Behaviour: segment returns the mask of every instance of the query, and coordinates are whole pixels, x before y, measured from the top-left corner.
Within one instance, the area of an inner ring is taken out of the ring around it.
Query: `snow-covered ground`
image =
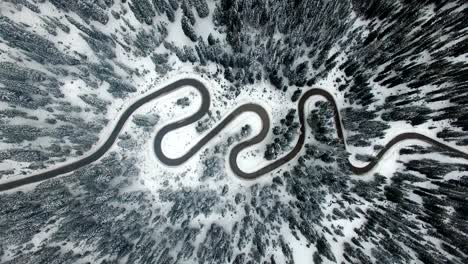
[[[400,65],[417,64],[428,71],[437,54],[428,49],[415,53],[408,48],[408,57],[394,65],[394,59],[384,59],[372,67],[360,66],[378,60],[389,52],[380,42],[410,38],[412,42],[422,42],[420,37],[401,36],[392,31],[399,21],[383,16],[373,19],[361,14],[359,0],[342,6],[340,2],[326,1],[326,9],[317,5],[298,26],[302,29],[314,29],[298,33],[296,26],[288,27],[295,19],[285,18],[279,9],[295,14],[306,9],[289,10],[289,4],[271,1],[261,10],[265,16],[245,17],[250,12],[248,1],[233,5],[228,15],[221,13],[219,1],[208,1],[209,15],[202,19],[194,7],[189,7],[195,18],[192,27],[200,39],[193,41],[185,35],[181,21],[187,15],[181,6],[169,7],[164,14],[153,8],[155,1],[148,1],[147,10],[137,10],[144,1],[76,1],[90,12],[102,8],[109,21],[104,25],[75,10],[61,11],[54,2],[32,1],[41,8],[38,14],[23,5],[28,1],[4,1],[0,4],[0,23],[6,18],[51,43],[52,50],[80,59],[79,65],[40,63],[31,56],[37,52],[2,40],[7,34],[0,30],[0,61],[35,70],[57,79],[63,98],[50,98],[52,110],[12,106],[0,101],[0,110],[13,108],[37,117],[37,120],[21,117],[5,118],[5,124],[30,126],[48,130],[68,122],[60,121],[55,126],[46,120],[62,113],[60,102],[80,109],[68,114],[89,124],[104,124],[101,130],[87,136],[99,138],[86,153],[76,151],[43,162],[46,169],[27,169],[31,162],[0,161],[0,170],[13,170],[14,174],[0,176],[0,184],[57,168],[89,155],[102,146],[122,114],[133,102],[181,78],[195,78],[203,82],[211,94],[211,120],[203,133],[197,131],[197,122],[168,133],[161,142],[164,153],[172,159],[184,154],[236,108],[251,101],[264,107],[270,116],[271,128],[264,141],[241,152],[237,160],[241,171],[253,172],[272,162],[264,158],[266,144],[271,144],[275,137],[271,131],[297,102],[290,101],[295,90],[307,91],[310,85],[298,87],[292,84],[301,63],[308,63],[304,79],[314,80],[312,88],[320,87],[334,96],[339,109],[364,107],[358,102],[351,103],[350,86],[339,92],[339,85],[353,83],[355,77],[342,69],[355,62],[371,90],[364,92],[374,96],[368,110],[379,110],[390,96],[397,96],[411,88],[405,83],[389,88],[382,81],[374,81],[386,68],[392,66],[383,79],[398,76]],[[184,225],[200,231],[189,244],[199,248],[204,245],[211,225],[217,225],[230,236],[233,257],[257,252],[258,241],[248,236],[246,247],[235,246],[240,233],[234,230],[236,223],[255,235],[263,226],[265,228],[263,260],[274,255],[277,263],[287,263],[289,255],[275,244],[280,237],[288,246],[295,263],[314,263],[314,253],[319,253],[317,240],[306,236],[324,237],[337,263],[346,262],[344,244],[363,237],[356,230],[367,224],[367,210],[384,210],[382,219],[373,219],[384,227],[386,218],[399,203],[387,201],[388,186],[402,190],[402,197],[415,203],[417,210],[424,212],[425,198],[413,191],[419,188],[437,190],[440,187],[419,172],[409,172],[425,180],[399,185],[391,180],[411,160],[433,159],[442,163],[466,163],[464,160],[439,153],[400,155],[398,150],[409,145],[430,146],[414,139],[398,143],[364,176],[344,175],[334,163],[310,158],[305,165],[298,161],[305,148],[288,164],[251,182],[233,175],[228,163],[229,152],[239,141],[227,146],[228,138],[238,136],[244,125],[251,126],[251,134],[240,141],[256,136],[263,126],[257,115],[244,112],[181,166],[166,166],[155,157],[153,146],[156,133],[166,125],[194,114],[201,105],[201,97],[192,86],[182,87],[169,94],[141,106],[125,124],[117,140],[102,159],[88,166],[93,169],[75,172],[72,177],[45,182],[44,189],[61,192],[57,196],[38,200],[33,184],[6,192],[27,198],[6,203],[0,226],[6,227],[4,235],[10,237],[11,230],[26,237],[31,230],[30,220],[39,217],[36,228],[30,237],[30,246],[12,238],[6,247],[0,241],[0,262],[14,260],[19,255],[42,256],[44,245],[60,247],[62,253],[88,254],[82,261],[101,262],[108,256],[98,251],[112,243],[126,248],[128,236],[135,241],[150,233],[149,244],[182,253],[180,239],[170,246],[159,244],[158,236],[169,229],[184,228]],[[390,125],[381,138],[363,139],[370,141],[370,147],[347,146],[351,163],[363,167],[367,163],[356,159],[356,154],[377,155],[376,145],[384,145],[401,132],[416,132],[436,139],[438,133],[449,127],[452,132],[462,132],[460,127],[452,127],[452,120],[431,121],[415,126],[402,121],[389,122],[377,117],[374,120]],[[420,14],[406,14],[401,24],[411,20],[414,15],[423,24],[436,17],[440,35],[430,45],[455,38],[436,49],[449,52],[461,46],[465,29],[453,35],[446,21],[466,10],[465,5],[442,15],[435,4],[425,5]],[[85,226],[88,217],[98,230],[106,230],[112,220],[111,235],[126,234],[103,246],[93,239],[48,243],[48,239],[64,232],[78,219],[79,227]],[[73,140],[43,136],[21,143],[0,142],[0,149],[47,150],[53,142],[73,147]],[[362,242],[362,251],[372,262],[379,262],[373,251],[384,238],[372,228]],[[213,194],[215,202],[208,214],[197,212],[194,218],[184,205]],[[419,89],[414,97],[429,98],[431,92],[449,87],[457,75],[455,71],[447,72],[443,85],[428,84]],[[125,91],[120,99],[109,91],[113,87],[109,79],[126,82],[136,89],[136,92]],[[70,26],[70,33],[57,29],[52,35],[44,25],[46,15]],[[425,104],[423,99],[409,105],[426,106],[435,112],[457,104],[446,100]],[[107,110],[104,114],[80,98],[85,94],[105,101]],[[424,225],[422,238],[434,244],[438,252],[445,254],[440,240],[424,231],[437,232]],[[136,116],[159,116],[155,126],[140,126],[134,122]],[[441,182],[459,181],[466,173],[454,170],[441,177]],[[112,171],[106,157],[136,171]],[[335,210],[349,209],[358,216],[351,219],[333,216]],[[449,56],[443,60],[461,65],[466,61],[467,55]],[[286,92],[271,86],[272,75],[283,79],[279,83],[288,87]],[[402,7],[411,3],[395,3],[386,15],[403,12]],[[305,114],[312,112],[320,96],[311,98],[306,105]],[[376,193],[371,199],[351,188],[368,188]],[[318,145],[306,123],[306,144]],[[67,205],[58,206],[61,210],[46,211],[68,198],[76,208]],[[417,264],[415,251],[400,240],[396,243],[409,252]],[[230,88],[240,88],[240,95],[234,98],[226,98]],[[365,185],[376,180],[376,173],[385,177],[378,187]],[[468,153],[468,148],[455,145],[455,142],[438,141]],[[111,197],[120,202],[111,205],[113,208],[99,203]],[[416,214],[401,214],[419,225],[421,221]],[[175,213],[177,221],[153,224]],[[278,17],[291,34],[271,23]],[[442,206],[451,217],[457,214],[455,206]],[[104,68],[112,73],[89,73],[86,69]],[[191,103],[183,107],[175,102],[185,96]],[[215,15],[224,15],[233,28],[216,19]],[[379,34],[379,39],[361,46],[372,34]],[[86,30],[81,30],[64,16],[77,20]],[[124,211],[114,218],[104,215],[123,208]],[[280,159],[297,143],[297,135],[290,147],[279,154]],[[373,47],[380,47],[386,50],[372,57]],[[266,27],[254,27],[258,20],[266,19]],[[358,132],[344,131],[345,141]],[[86,41],[87,35],[95,29],[94,41]],[[195,59],[182,58],[190,50]],[[321,252],[323,263],[333,263]],[[417,26],[406,34],[419,34]],[[443,6],[441,11],[450,9],[455,3]],[[333,26],[347,25],[337,32]],[[10,212],[21,212],[17,220]],[[0,92],[9,86],[1,82]],[[135,167],[125,165],[125,161],[132,161]],[[207,176],[210,168],[218,174]],[[445,198],[443,191],[434,200]],[[132,234],[128,227],[141,230]],[[36,207],[23,211],[30,203]],[[343,235],[330,234],[339,229]],[[116,57],[106,54],[106,47]],[[141,250],[140,243],[131,250]],[[211,46],[214,51],[200,50]],[[129,182],[118,182],[128,176]],[[160,63],[154,56],[163,56]],[[249,6],[256,10],[261,4]],[[199,1],[184,1],[191,5]],[[173,23],[169,12],[174,11]],[[225,147],[219,154],[217,147]],[[460,27],[458,20],[451,23]],[[90,197],[89,203],[80,203]],[[195,261],[197,254],[189,256]]]

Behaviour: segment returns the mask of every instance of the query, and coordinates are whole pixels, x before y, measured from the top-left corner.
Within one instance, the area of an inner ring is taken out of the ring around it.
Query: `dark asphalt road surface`
[[[48,171],[41,173],[17,180],[15,180],[0,185],[0,191],[3,191],[19,187],[24,185],[38,182],[71,172],[79,168],[95,161],[102,157],[110,148],[114,143],[125,123],[135,110],[136,110],[141,106],[157,98],[159,98],[184,86],[191,86],[197,89],[200,93],[202,97],[202,104],[196,113],[184,120],[178,122],[186,123],[186,119],[188,121],[194,122],[201,118],[209,109],[211,100],[209,91],[207,89],[201,82],[195,79],[185,78],[187,79],[182,79],[168,85],[140,99],[132,104],[124,111],[113,130],[106,141],[93,153],[83,158],[76,161]]]
[[[115,142],[125,123],[135,110],[147,103],[185,86],[192,86],[198,90],[202,98],[202,103],[199,109],[193,115],[165,126],[158,132],[154,140],[154,149],[156,157],[163,163],[170,166],[178,166],[185,162],[195,154],[209,141],[213,138],[227,125],[244,112],[254,112],[262,119],[262,130],[251,139],[244,141],[233,147],[229,155],[229,164],[234,173],[239,177],[245,179],[254,179],[273,171],[295,158],[302,148],[304,144],[306,133],[306,126],[304,109],[306,101],[313,96],[322,96],[333,104],[334,118],[339,138],[344,142],[343,130],[339,113],[336,103],[332,95],[323,89],[314,88],[304,93],[298,104],[298,110],[300,125],[300,133],[297,143],[291,151],[282,157],[253,172],[247,173],[238,168],[237,159],[240,152],[246,148],[259,143],[266,137],[270,129],[270,121],[268,113],[262,106],[252,103],[241,105],[228,115],[214,128],[182,156],[174,159],[167,157],[163,152],[161,145],[162,140],[167,133],[198,121],[209,111],[211,99],[209,91],[201,82],[195,79],[185,78],[170,84],[140,99],[131,105],[124,111],[107,140],[93,153],[79,160],[48,171],[17,180],[5,183],[0,185],[0,191],[4,191],[25,185],[38,182],[71,172],[83,166],[90,164],[103,156]],[[352,172],[356,174],[363,174],[374,168],[388,150],[401,141],[409,139],[417,139],[455,153],[464,159],[468,159],[468,154],[418,133],[402,133],[393,138],[377,155],[375,159],[364,167],[357,167],[348,162]]]

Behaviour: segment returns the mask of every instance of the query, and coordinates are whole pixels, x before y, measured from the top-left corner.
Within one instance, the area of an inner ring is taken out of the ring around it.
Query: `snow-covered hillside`
[[[257,135],[262,127],[261,119],[255,113],[242,113],[182,166],[167,166],[156,158],[153,147],[155,135],[164,126],[192,115],[204,100],[193,87],[187,86],[139,107],[124,125],[116,141],[100,159],[64,175],[0,193],[0,263],[394,263],[468,263],[468,162],[462,155],[416,140],[402,141],[388,151],[373,169],[362,175],[353,174],[351,165],[363,166],[371,162],[391,139],[404,132],[414,132],[425,135],[462,152],[468,154],[468,4],[461,0],[429,1],[337,0],[4,0],[0,2],[0,185],[52,170],[87,157],[104,144],[124,111],[135,102],[179,79],[194,78],[202,82],[211,93],[210,112],[197,122],[171,132],[160,142],[165,154],[173,158],[182,156],[236,108],[247,103],[257,103],[268,111],[271,124],[270,130],[264,141],[241,152],[236,162],[243,171],[252,172],[286,156],[299,140],[298,99],[311,88],[321,88],[332,95],[339,110],[345,140],[340,140],[331,102],[314,95],[305,105],[306,142],[298,155],[278,169],[253,180],[240,179],[229,167],[228,156],[234,146]]]

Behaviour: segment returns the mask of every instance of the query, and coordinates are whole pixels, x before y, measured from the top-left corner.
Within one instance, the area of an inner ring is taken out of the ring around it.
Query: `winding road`
[[[251,139],[244,141],[233,147],[229,155],[229,164],[234,173],[239,177],[245,179],[254,179],[273,171],[293,159],[300,151],[304,144],[306,135],[306,126],[304,109],[306,101],[313,96],[322,96],[332,103],[338,137],[344,142],[343,130],[339,113],[336,103],[332,95],[325,90],[316,88],[309,90],[303,94],[298,103],[298,109],[300,125],[300,133],[297,143],[291,151],[284,156],[253,172],[247,173],[241,170],[237,163],[237,157],[241,151],[264,140],[270,129],[270,120],[267,111],[260,105],[253,103],[241,105],[224,118],[221,122],[186,152],[183,156],[176,158],[169,158],[163,152],[161,144],[162,140],[167,133],[198,121],[209,111],[211,99],[208,89],[197,79],[186,78],[174,82],[138,100],[129,106],[121,115],[107,140],[92,153],[83,158],[65,165],[34,175],[5,183],[0,185],[0,191],[10,190],[24,185],[38,182],[65,174],[98,160],[111,148],[129,117],[141,106],[153,100],[164,96],[185,86],[192,86],[201,94],[202,102],[200,107],[193,115],[165,126],[159,130],[154,140],[154,149],[156,157],[163,163],[170,166],[178,166],[185,162],[200,150],[206,143],[212,139],[227,125],[243,113],[248,112],[256,113],[262,120],[262,130]],[[356,167],[348,161],[351,171],[357,174],[363,174],[375,167],[389,149],[401,141],[409,139],[417,139],[457,154],[464,159],[468,159],[468,154],[419,133],[402,133],[390,140],[383,149],[379,152],[374,160],[363,167]]]

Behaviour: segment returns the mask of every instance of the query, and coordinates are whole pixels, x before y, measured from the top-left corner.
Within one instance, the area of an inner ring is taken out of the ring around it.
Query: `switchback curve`
[[[200,107],[197,112],[183,120],[194,122],[200,119],[209,110],[211,97],[209,92],[202,82],[196,79],[189,78],[185,78],[167,85],[160,89],[141,98],[129,106],[121,115],[107,140],[92,153],[83,158],[65,165],[34,175],[5,183],[0,185],[0,192],[19,187],[25,185],[38,182],[56,177],[73,171],[81,167],[96,161],[108,151],[117,138],[125,123],[134,111],[135,111],[141,106],[155,99],[168,94],[185,86],[191,86],[198,90],[202,98],[202,102]]]
[[[161,145],[162,140],[166,134],[174,130],[191,124],[199,120],[209,111],[211,98],[208,89],[197,79],[186,78],[174,82],[136,101],[123,112],[109,137],[96,151],[81,159],[54,169],[25,178],[5,183],[0,185],[0,192],[48,179],[71,172],[101,158],[114,143],[125,123],[134,111],[150,101],[163,96],[185,86],[191,86],[197,89],[203,99],[200,107],[193,115],[165,126],[159,130],[154,140],[154,149],[156,157],[163,163],[170,166],[176,166],[180,165],[189,159],[214,137],[227,125],[244,112],[254,112],[262,119],[262,130],[251,139],[241,142],[232,149],[229,155],[229,164],[234,173],[242,179],[255,179],[276,169],[293,159],[300,151],[305,142],[306,128],[304,108],[307,100],[313,96],[322,96],[332,104],[336,129],[339,138],[344,142],[343,130],[339,111],[333,96],[323,89],[316,88],[306,91],[299,101],[298,106],[300,129],[298,141],[292,150],[284,156],[253,172],[247,173],[238,168],[237,159],[240,152],[246,148],[261,142],[267,135],[270,128],[270,121],[268,113],[262,106],[252,103],[241,105],[227,116],[214,128],[181,157],[175,158],[169,158],[163,153]],[[399,134],[387,143],[383,149],[379,152],[374,160],[363,167],[356,167],[348,161],[351,171],[357,174],[364,174],[375,167],[389,149],[401,141],[409,139],[416,139],[456,153],[464,159],[468,159],[468,154],[424,135],[412,132]]]

